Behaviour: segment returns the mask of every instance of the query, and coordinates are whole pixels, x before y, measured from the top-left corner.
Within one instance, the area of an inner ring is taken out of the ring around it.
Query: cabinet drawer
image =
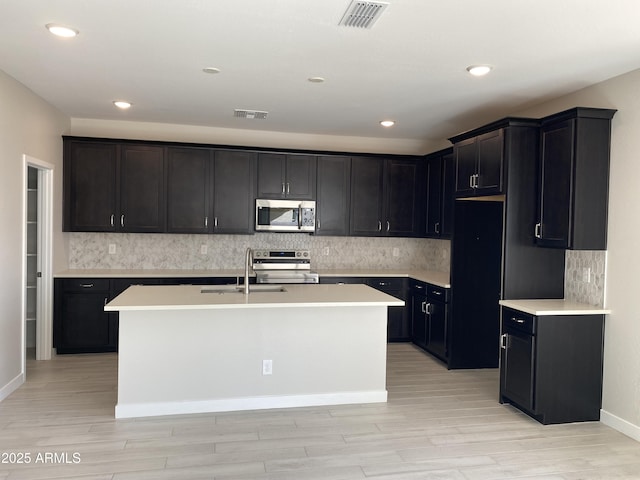
[[[361,277],[342,277],[326,276],[322,276],[318,279],[320,284],[366,284],[365,279]]]
[[[79,278],[74,279],[65,279],[61,280],[61,284],[63,292],[109,292],[109,279]]]
[[[392,291],[403,290],[405,283],[405,278],[401,277],[385,277],[383,278],[368,278],[366,281],[367,285],[380,290],[385,291]]]
[[[446,303],[449,301],[449,289],[429,284],[427,284],[427,297],[429,302],[438,301]]]
[[[502,317],[503,327],[503,331],[509,329],[516,329],[525,333],[534,334],[536,329],[536,316],[508,308],[503,308]]]
[[[410,285],[410,290],[412,294],[422,295],[426,296],[428,287],[429,285],[423,282],[422,282],[415,280],[411,280]]]

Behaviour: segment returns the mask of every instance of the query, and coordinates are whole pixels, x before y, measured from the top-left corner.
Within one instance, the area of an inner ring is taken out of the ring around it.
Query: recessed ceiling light
[[[129,102],[125,101],[114,101],[113,104],[117,107],[124,110],[129,108],[133,105]]]
[[[382,120],[384,121],[380,121],[380,125],[387,128],[395,125],[395,121],[391,120]]]
[[[79,31],[73,28],[64,26],[57,24],[50,23],[45,26],[49,32],[57,36],[64,37],[68,38],[77,36],[79,33]]]
[[[206,67],[201,70],[205,73],[211,74],[215,74],[220,73],[220,69],[219,69],[215,67]]]
[[[467,69],[466,69],[471,75],[476,76],[483,76],[487,74],[494,68],[488,65],[474,65],[467,67]]]
[[[325,82],[325,78],[317,76],[315,77],[309,77],[308,80],[309,82],[314,83],[321,83]]]

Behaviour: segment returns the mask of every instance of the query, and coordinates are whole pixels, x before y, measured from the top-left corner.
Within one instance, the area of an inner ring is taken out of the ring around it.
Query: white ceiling
[[[388,0],[389,5],[371,30],[337,26],[351,0],[0,0],[0,68],[71,117],[155,122],[271,131],[420,140],[438,140],[609,78],[640,68],[640,0]],[[51,36],[43,25],[54,22],[72,26],[81,32],[74,40]],[[234,119],[234,108],[269,111],[267,120]],[[480,62],[494,65],[493,73],[480,79],[469,76],[464,68]],[[135,104],[129,111],[116,110],[111,101],[124,98]],[[377,122],[388,117],[398,122],[392,129],[383,129]],[[306,80],[313,76],[325,77],[327,82],[317,85]],[[204,74],[202,67],[219,67],[220,74]]]

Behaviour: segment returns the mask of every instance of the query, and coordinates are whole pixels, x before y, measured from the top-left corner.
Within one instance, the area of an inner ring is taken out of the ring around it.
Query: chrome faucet
[[[251,264],[253,260],[253,257],[251,248],[247,248],[245,253],[244,278],[244,294],[249,296],[249,269]]]

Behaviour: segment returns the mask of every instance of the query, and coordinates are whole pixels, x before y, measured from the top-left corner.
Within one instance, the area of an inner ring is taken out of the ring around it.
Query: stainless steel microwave
[[[303,200],[286,200],[256,199],[256,218],[255,231],[262,231],[285,232],[315,232],[315,220],[316,202]]]

